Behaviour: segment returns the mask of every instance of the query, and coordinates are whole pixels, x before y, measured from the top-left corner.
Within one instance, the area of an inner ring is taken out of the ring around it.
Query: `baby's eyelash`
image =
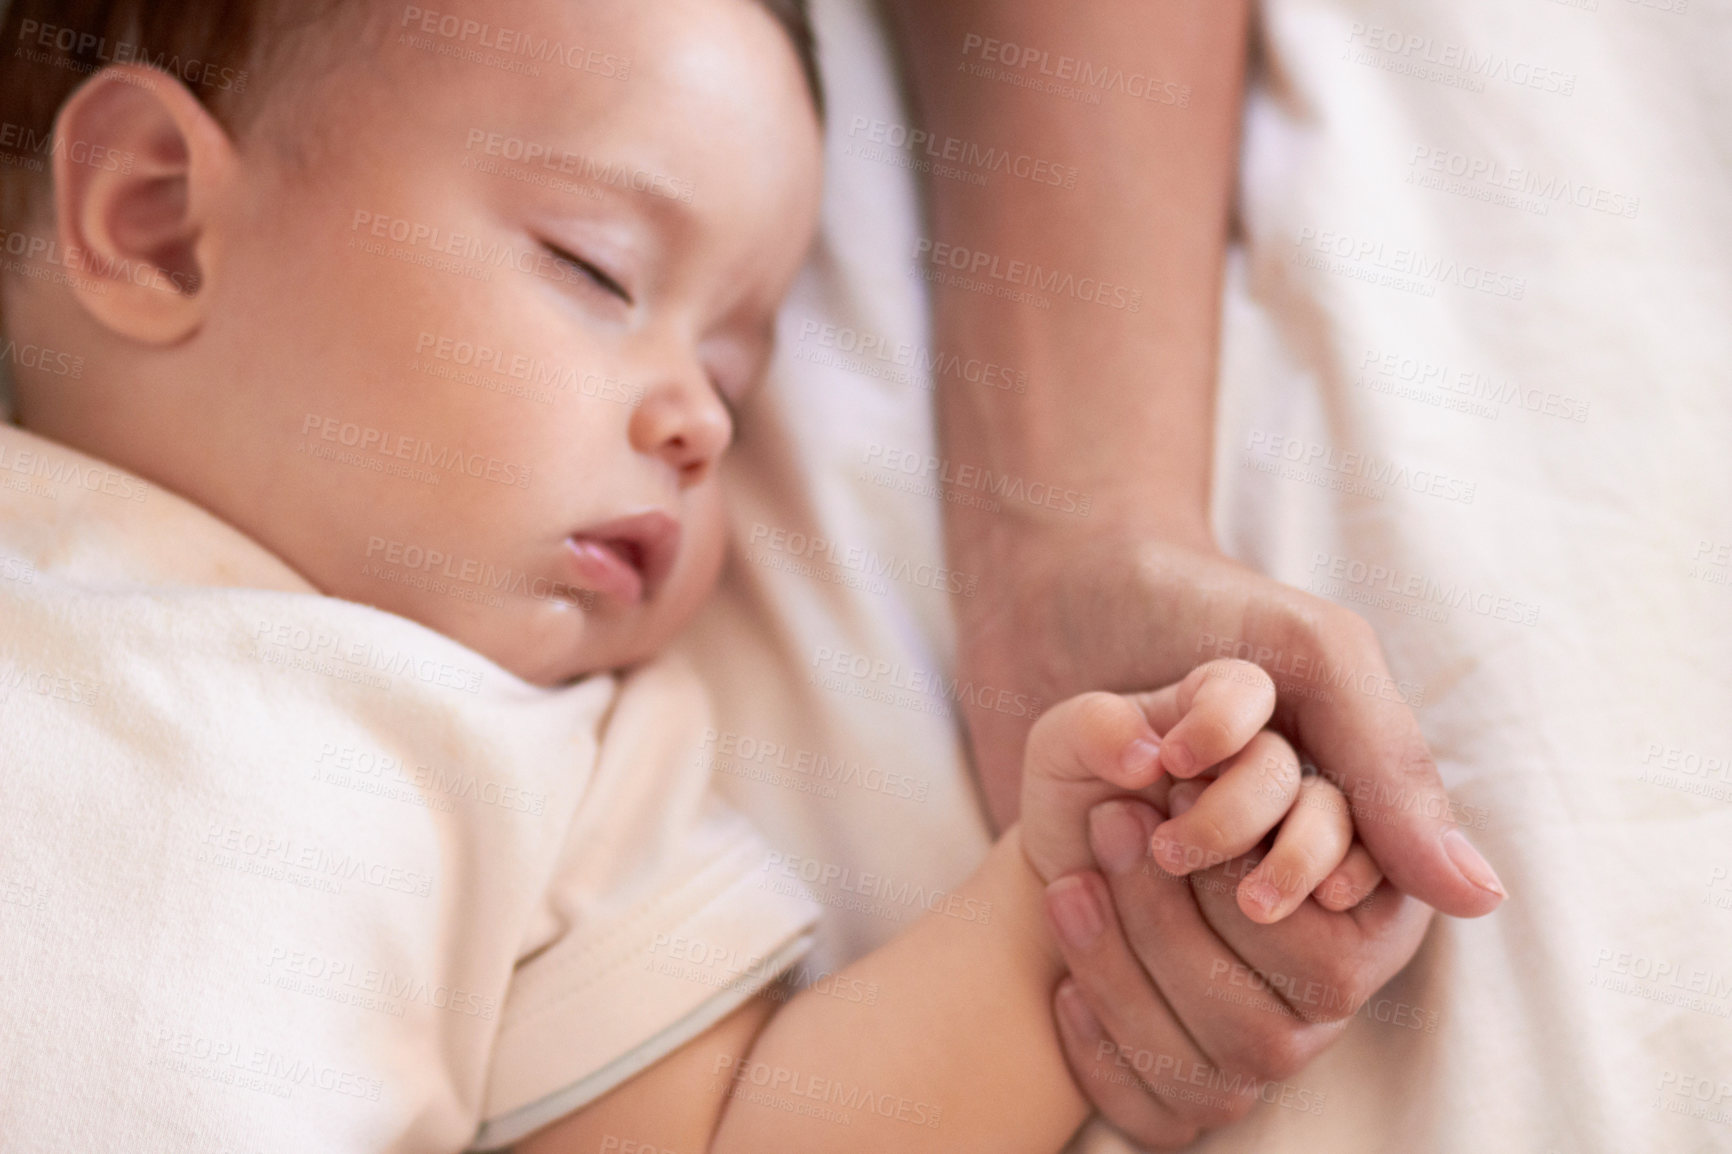
[[[544,247],[558,260],[579,269],[599,287],[617,297],[628,305],[635,304],[632,295],[621,283],[591,262],[550,242],[542,241]]]

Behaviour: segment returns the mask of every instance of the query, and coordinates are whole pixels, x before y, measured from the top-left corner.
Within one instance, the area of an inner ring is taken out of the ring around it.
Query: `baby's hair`
[[[11,0],[0,0],[0,109],[4,109],[5,131],[16,144],[0,154],[0,227],[10,231],[28,218],[33,199],[47,184],[45,157],[57,112],[79,83],[106,64],[129,61],[159,67],[174,75],[231,131],[240,127],[260,89],[257,73],[273,34],[299,34],[361,0]],[[787,33],[801,64],[815,108],[822,118],[824,103],[808,0],[757,0]]]

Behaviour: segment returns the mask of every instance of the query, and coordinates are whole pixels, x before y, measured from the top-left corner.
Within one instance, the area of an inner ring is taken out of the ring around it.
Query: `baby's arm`
[[[1088,866],[1085,826],[1088,807],[1107,797],[1159,788],[1158,735],[1151,718],[1204,726],[1218,738],[1224,760],[1250,746],[1269,713],[1256,680],[1220,678],[1221,684],[1177,707],[1179,687],[1136,697],[1092,693],[1057,705],[1032,732],[1026,752],[1024,824],[1005,833],[946,909],[973,911],[972,919],[929,912],[894,941],[844,970],[833,988],[876,991],[870,1005],[805,990],[779,1009],[763,997],[602,1099],[521,1145],[528,1154],[642,1150],[677,1154],[859,1151],[1049,1153],[1061,1149],[1089,1112],[1065,1065],[1051,1018],[1051,993],[1065,968],[1041,913],[1046,883],[1060,871]],[[1261,818],[1263,831],[1280,821],[1285,809],[1269,806]]]
[[[1066,1067],[1051,1018],[1051,992],[1065,970],[1040,914],[1044,883],[1027,862],[1016,829],[1006,832],[948,907],[975,913],[975,920],[928,912],[898,938],[843,970],[833,988],[876,992],[871,1005],[804,990],[781,1007],[761,997],[700,1038],[572,1117],[520,1145],[525,1154],[571,1154],[642,1149],[647,1154],[774,1154],[995,1151],[1050,1154],[1060,1149],[1090,1111]]]

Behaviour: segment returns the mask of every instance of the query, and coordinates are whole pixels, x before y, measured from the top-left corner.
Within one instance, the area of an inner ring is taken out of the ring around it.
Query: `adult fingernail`
[[[1090,844],[1098,863],[1105,872],[1116,875],[1125,873],[1137,866],[1143,859],[1146,847],[1145,829],[1126,802],[1114,801],[1097,805],[1090,811],[1088,819]]]
[[[1129,774],[1139,773],[1148,769],[1159,758],[1161,746],[1158,742],[1140,738],[1129,744],[1121,756],[1121,764],[1124,771]]]
[[[1087,1005],[1081,994],[1080,989],[1074,980],[1068,980],[1060,987],[1057,994],[1058,1009],[1072,1032],[1085,1041],[1099,1037],[1103,1032],[1098,1020]]]
[[[1075,876],[1060,879],[1049,886],[1047,892],[1052,915],[1061,936],[1072,949],[1084,949],[1093,943],[1104,930],[1105,926],[1101,911],[1086,884]]]
[[[1451,829],[1444,834],[1442,842],[1447,854],[1459,872],[1472,884],[1501,898],[1507,898],[1508,894],[1494,870],[1459,829]]]

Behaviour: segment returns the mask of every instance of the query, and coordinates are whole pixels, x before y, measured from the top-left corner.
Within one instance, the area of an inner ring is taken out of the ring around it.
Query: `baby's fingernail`
[[[1502,898],[1507,898],[1508,894],[1494,870],[1460,830],[1452,829],[1443,834],[1442,843],[1452,862],[1465,879],[1474,885]]]
[[[1149,848],[1150,853],[1168,874],[1181,875],[1187,873],[1187,852],[1184,844],[1162,833],[1164,825],[1155,830],[1151,836]]]
[[[1159,757],[1161,748],[1160,743],[1146,739],[1137,739],[1126,747],[1121,757],[1121,764],[1124,771],[1133,774],[1147,770]]]
[[[1145,829],[1127,803],[1114,801],[1097,805],[1090,811],[1088,819],[1090,845],[1098,863],[1105,872],[1115,875],[1126,873],[1141,862],[1145,853]]]
[[[1073,949],[1085,949],[1097,939],[1105,928],[1104,920],[1093,895],[1082,880],[1074,876],[1067,876],[1053,883],[1047,888],[1047,898],[1052,917],[1061,936]]]
[[[1355,904],[1353,890],[1349,882],[1344,877],[1332,876],[1313,891],[1313,897],[1326,908],[1335,911],[1345,910]]]
[[[1241,900],[1260,913],[1264,920],[1270,919],[1281,901],[1282,895],[1274,886],[1262,879],[1247,879],[1238,890]]]
[[[1169,794],[1168,801],[1169,814],[1171,818],[1177,818],[1181,816],[1195,805],[1201,791],[1193,787],[1174,788]]]

